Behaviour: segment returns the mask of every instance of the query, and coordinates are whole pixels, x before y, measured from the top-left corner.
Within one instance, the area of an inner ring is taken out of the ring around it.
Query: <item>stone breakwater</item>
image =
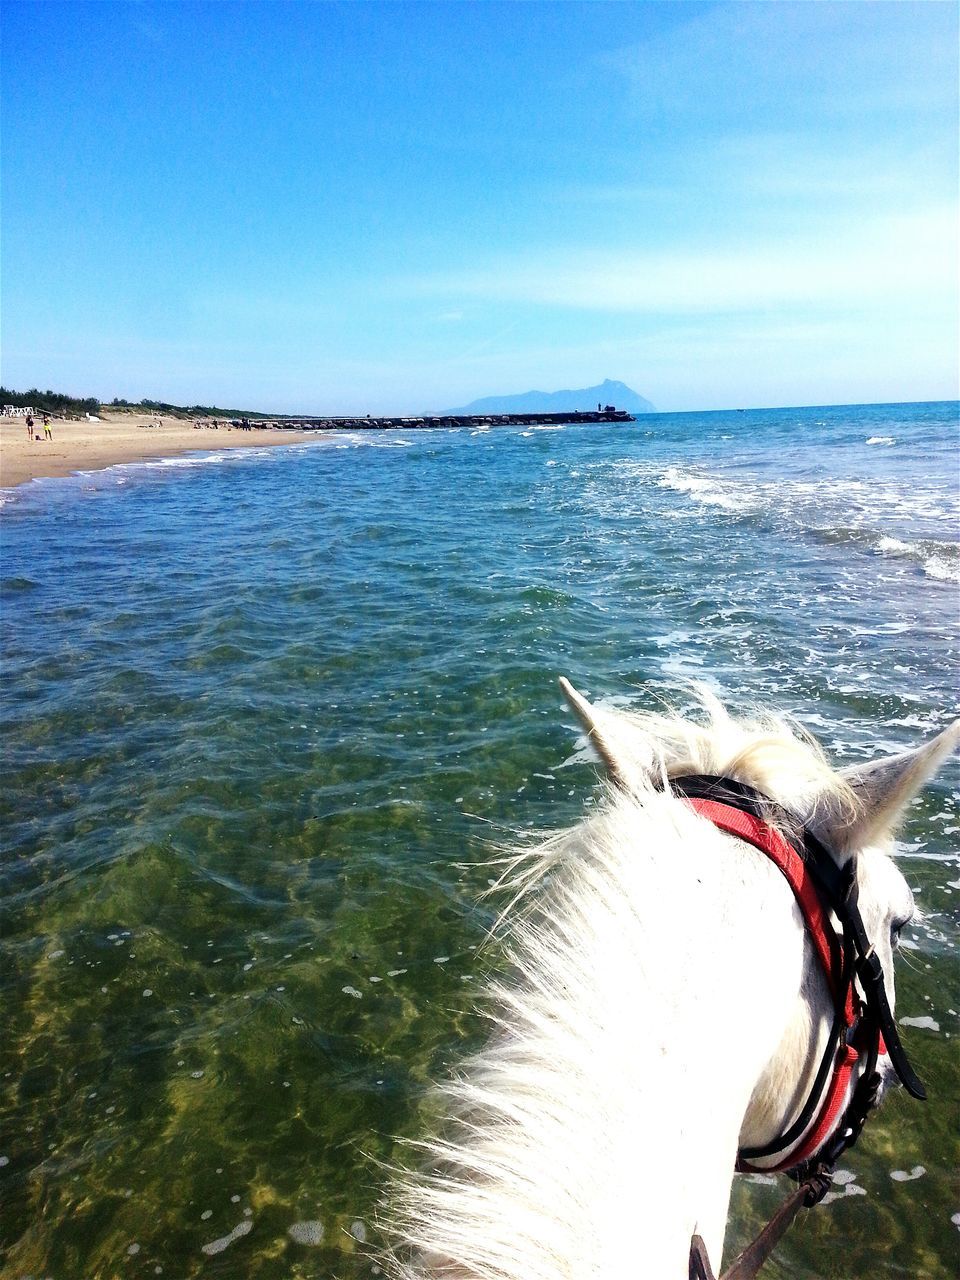
[[[257,421],[258,428],[265,426],[282,430],[359,430],[459,428],[477,428],[499,426],[532,426],[552,424],[627,423],[634,422],[635,418],[624,410],[611,409],[599,411],[573,411],[558,413],[526,414],[447,415],[412,417],[317,417],[275,420],[265,423]]]

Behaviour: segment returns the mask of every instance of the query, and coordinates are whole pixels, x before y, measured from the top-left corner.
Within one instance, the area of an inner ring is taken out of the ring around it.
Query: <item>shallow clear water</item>
[[[761,701],[793,712],[846,762],[914,743],[947,722],[955,699],[958,578],[956,404],[651,416],[627,427],[337,435],[282,449],[123,467],[2,495],[4,728],[0,1231],[4,1276],[363,1277],[374,1271],[362,1248],[397,1136],[419,1131],[425,1084],[483,1033],[470,1009],[490,955],[474,956],[490,917],[478,903],[491,834],[574,821],[596,800],[596,778],[556,690],[559,673],[595,697],[643,703],[699,677],[736,702]],[[943,1277],[957,1262],[951,1101],[956,1088],[958,823],[956,773],[929,789],[911,812],[900,855],[926,917],[906,940],[897,993],[907,1046],[932,1096],[926,1107],[894,1095],[843,1165],[854,1178],[793,1230],[768,1275]],[[740,1180],[733,1196],[734,1244],[777,1204],[784,1187]]]

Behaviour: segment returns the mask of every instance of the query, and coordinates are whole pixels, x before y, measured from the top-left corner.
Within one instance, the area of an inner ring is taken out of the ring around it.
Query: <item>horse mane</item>
[[[618,1186],[597,1152],[636,1114],[636,1088],[617,1067],[643,1053],[640,1028],[670,1017],[656,991],[644,993],[638,979],[677,946],[669,903],[676,902],[677,868],[704,846],[703,822],[665,788],[667,779],[685,774],[718,774],[752,785],[809,824],[822,814],[856,811],[856,797],[811,738],[784,719],[764,714],[734,719],[712,695],[700,689],[696,718],[671,712],[633,713],[593,707],[598,727],[631,786],[607,786],[604,803],[579,825],[499,854],[494,892],[508,898],[498,929],[512,976],[488,983],[483,1009],[493,1028],[493,1041],[434,1091],[447,1119],[441,1136],[410,1144],[428,1167],[423,1173],[403,1173],[388,1200],[382,1223],[399,1246],[384,1262],[396,1280],[434,1276],[462,1280],[526,1280],[595,1273],[597,1258],[585,1255],[589,1240],[617,1236],[624,1228],[604,1211],[592,1185]],[[714,926],[711,903],[687,908],[690,936]],[[636,1134],[656,1151],[670,1147],[669,1117],[663,1117],[664,1132]],[[656,1061],[645,1061],[646,1087],[655,1089]]]

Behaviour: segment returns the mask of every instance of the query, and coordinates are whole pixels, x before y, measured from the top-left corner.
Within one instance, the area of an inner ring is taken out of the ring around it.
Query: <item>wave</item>
[[[342,449],[352,447],[395,448],[404,448],[413,447],[416,442],[399,437],[393,436],[391,432],[367,431],[356,432],[344,431],[332,431],[324,434],[326,439],[337,448]]]
[[[910,543],[885,535],[876,542],[875,549],[880,555],[895,559],[905,559],[920,565],[927,576],[938,580],[960,582],[960,544],[926,540]]]
[[[39,589],[40,583],[30,578],[23,576],[14,576],[0,579],[0,594],[16,594]]]
[[[926,536],[910,540],[889,535],[884,528],[894,519],[902,525],[916,520],[937,524],[955,519],[932,494],[904,491],[895,485],[842,479],[810,481],[788,480],[767,481],[721,476],[698,467],[674,465],[655,473],[657,487],[685,495],[693,504],[720,509],[743,519],[762,518],[781,528],[785,525],[802,536],[826,544],[850,546],[891,559],[909,561],[933,580],[960,582],[960,546],[954,540]]]
[[[743,502],[727,490],[731,487],[717,477],[687,470],[681,467],[667,467],[658,483],[659,487],[689,494],[694,500],[707,505],[716,506],[732,511],[743,510]]]

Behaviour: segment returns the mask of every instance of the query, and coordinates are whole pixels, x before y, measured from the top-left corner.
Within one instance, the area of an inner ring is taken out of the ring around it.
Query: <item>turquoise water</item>
[[[644,704],[704,679],[736,703],[760,701],[794,712],[844,762],[913,744],[947,722],[955,701],[957,645],[957,408],[954,404],[649,416],[628,427],[335,435],[284,448],[129,466],[6,492],[0,516],[4,663],[0,1245],[4,1277],[368,1277],[375,1205],[398,1138],[421,1130],[426,1084],[483,1034],[470,1010],[494,954],[475,955],[493,908],[478,906],[490,844],[521,828],[572,823],[597,799],[596,777],[556,689],[559,673],[595,697]],[[832,1201],[797,1225],[765,1275],[944,1277],[957,1263],[953,1170],[958,1008],[957,773],[932,786],[912,810],[899,850],[926,917],[906,937],[897,991],[907,1046],[932,1096],[923,1108],[899,1092],[871,1122]],[[778,1201],[783,1187],[741,1180],[734,1194],[732,1240],[741,1240]]]

